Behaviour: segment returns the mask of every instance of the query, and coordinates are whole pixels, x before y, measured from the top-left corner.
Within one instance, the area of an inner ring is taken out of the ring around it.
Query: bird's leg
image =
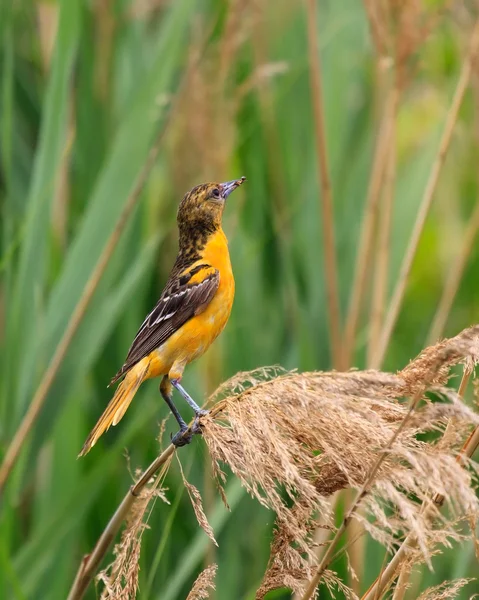
[[[209,413],[207,412],[209,411],[201,409],[191,397],[181,384],[179,379],[171,379],[170,381],[173,386],[178,390],[195,413],[195,415],[203,416]]]
[[[171,384],[177,389],[184,398],[189,405],[193,410],[195,414],[195,420],[193,424],[192,429],[193,433],[201,433],[198,423],[200,415],[201,416],[207,415],[209,411],[201,409],[191,397],[181,384],[179,378],[170,379]]]
[[[192,438],[192,434],[184,435],[188,428],[186,423],[181,416],[177,408],[172,400],[172,390],[170,382],[166,374],[163,378],[159,388],[162,396],[180,426],[180,431],[173,436],[171,442],[178,447],[186,445],[190,443]]]

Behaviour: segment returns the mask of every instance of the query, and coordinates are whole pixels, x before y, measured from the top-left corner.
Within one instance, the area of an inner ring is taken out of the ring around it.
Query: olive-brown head
[[[180,240],[180,246],[190,245],[195,242],[204,243],[209,235],[218,230],[221,226],[222,217],[226,199],[231,193],[245,181],[245,176],[239,179],[222,183],[205,183],[195,187],[185,195],[180,204],[177,216]]]

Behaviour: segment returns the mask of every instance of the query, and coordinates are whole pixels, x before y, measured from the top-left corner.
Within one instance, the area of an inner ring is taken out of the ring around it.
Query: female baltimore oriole
[[[80,454],[85,455],[108,428],[120,421],[142,382],[153,377],[163,376],[160,386],[160,392],[180,426],[180,430],[172,439],[172,443],[178,446],[191,442],[191,435],[184,435],[187,426],[172,400],[172,386],[176,388],[195,412],[195,421],[204,413],[180,383],[185,366],[203,354],[224,328],[229,318],[233,302],[235,285],[231,267],[227,240],[221,225],[226,198],[246,180],[243,178],[225,183],[208,183],[197,186],[184,196],[178,209],[179,251],[166,285],[155,307],[146,318],[133,341],[124,364],[109,384],[123,378],[108,406],[86,440]]]

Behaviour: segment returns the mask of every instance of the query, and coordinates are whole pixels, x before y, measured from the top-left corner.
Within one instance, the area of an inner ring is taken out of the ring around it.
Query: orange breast
[[[202,253],[201,263],[206,262],[218,270],[220,274],[220,278],[218,290],[203,312],[190,319],[159,348],[152,355],[149,369],[150,377],[155,377],[162,374],[170,373],[170,377],[180,377],[185,366],[203,354],[224,328],[229,318],[233,304],[235,287],[226,237],[223,231],[219,230],[209,240]]]

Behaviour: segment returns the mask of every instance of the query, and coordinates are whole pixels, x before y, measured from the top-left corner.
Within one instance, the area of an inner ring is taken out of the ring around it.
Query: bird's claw
[[[181,428],[171,439],[172,444],[177,447],[181,447],[190,444],[192,440],[193,435],[197,434],[202,435],[202,427],[200,423],[200,418],[209,414],[209,410],[200,410],[195,414],[195,418],[191,427],[188,431],[188,427]]]
[[[176,448],[181,447],[187,445],[191,442],[193,435],[193,430],[188,433],[188,428],[182,428],[171,438],[171,442]]]

